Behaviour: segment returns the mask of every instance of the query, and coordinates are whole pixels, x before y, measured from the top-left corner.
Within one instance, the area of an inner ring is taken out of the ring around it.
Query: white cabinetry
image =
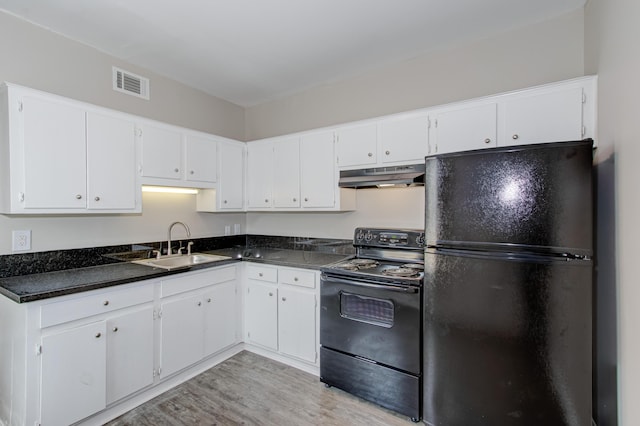
[[[488,103],[439,111],[433,114],[432,123],[432,131],[429,143],[429,154],[442,153],[495,147],[497,142],[497,103]]]
[[[140,198],[135,169],[135,146],[134,123],[128,116],[19,86],[5,84],[1,89],[0,125],[4,128],[0,149],[3,163],[0,177],[3,189],[1,212],[7,213],[31,213],[36,214],[59,213],[140,212]]]
[[[161,301],[160,316],[161,320],[160,345],[160,378],[165,378],[236,342],[237,330],[236,314],[237,310],[236,297],[236,266],[230,266],[195,272],[161,281]]]
[[[204,212],[211,212],[244,211],[244,181],[245,143],[218,138],[218,179],[214,189],[208,189],[199,191],[197,198],[197,211]]]
[[[551,84],[475,100],[457,103],[442,107],[436,107],[430,111],[431,127],[429,142],[429,154],[454,152],[500,146],[510,146],[537,143],[572,141],[595,136],[596,77],[585,77],[563,82]]]
[[[295,138],[278,139],[274,141],[273,174],[273,206],[277,209],[300,208],[300,147],[299,138]]]
[[[40,359],[40,415],[42,424],[59,425],[71,424],[103,409],[110,404],[153,383],[153,286],[148,284],[126,289],[85,296],[81,295],[67,299],[43,304],[40,309],[41,338],[38,347]]]
[[[263,209],[272,207],[273,203],[274,171],[274,146],[271,140],[266,140],[262,141],[258,141],[247,144],[247,209]]]
[[[247,281],[245,305],[245,328],[246,342],[310,364],[315,364],[317,360],[318,340],[317,286],[318,274],[312,270],[264,265],[247,264]]]
[[[213,187],[216,181],[217,158],[217,140],[211,136],[160,123],[147,121],[139,124],[138,135],[140,140],[141,152],[140,170],[143,184],[205,188]]]
[[[366,124],[341,128],[337,129],[337,163],[340,168],[346,168],[354,166],[375,166],[377,162],[378,142],[378,130],[377,123]]]
[[[427,115],[421,113],[416,115],[412,114],[404,115],[385,119],[380,122],[380,138],[381,154],[379,158],[383,164],[391,164],[395,165],[408,164],[412,164],[418,162],[423,162],[427,153],[428,131],[428,119]]]
[[[302,208],[334,208],[336,204],[336,194],[338,190],[337,175],[335,165],[334,138],[333,132],[323,132],[303,135],[300,141],[300,165],[301,175],[300,180]]]

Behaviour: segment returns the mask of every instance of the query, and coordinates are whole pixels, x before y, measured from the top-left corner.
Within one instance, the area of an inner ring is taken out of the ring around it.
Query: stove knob
[[[364,238],[364,234],[363,230],[360,230],[356,235],[356,239],[360,241]]]
[[[369,242],[373,239],[373,233],[372,235],[371,231],[368,231],[365,237],[365,239],[368,243]]]
[[[416,242],[419,247],[424,247],[425,243],[425,239],[424,234],[420,234],[416,239]]]

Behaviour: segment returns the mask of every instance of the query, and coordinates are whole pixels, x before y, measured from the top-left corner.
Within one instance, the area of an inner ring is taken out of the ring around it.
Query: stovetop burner
[[[420,275],[420,270],[416,268],[412,267],[411,268],[405,267],[407,265],[403,265],[403,267],[394,268],[389,268],[382,271],[382,274],[385,275],[397,277],[416,277]]]

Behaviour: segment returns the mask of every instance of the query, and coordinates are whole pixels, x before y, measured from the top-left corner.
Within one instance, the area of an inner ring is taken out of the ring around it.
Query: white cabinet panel
[[[242,210],[244,201],[244,173],[243,169],[244,157],[244,143],[239,143],[219,142],[218,162],[219,178],[218,180],[217,195],[218,208],[222,210]]]
[[[498,144],[504,146],[537,143],[580,140],[583,136],[583,122],[582,109],[583,87],[573,87],[568,89],[552,91],[531,96],[515,97],[506,101],[504,106],[505,120],[505,138]]]
[[[106,372],[107,376],[107,404],[114,402],[153,383],[154,341],[154,330],[153,307],[150,306],[141,310],[111,318],[107,322],[107,367]]]
[[[278,345],[280,352],[299,358],[312,363],[316,362],[316,296],[313,291],[297,289],[290,287],[286,287],[280,286],[278,290]]]
[[[380,142],[381,150],[380,159],[382,163],[415,162],[422,162],[427,154],[428,134],[428,116],[425,114],[417,116],[388,118],[384,120],[380,123]]]
[[[26,95],[22,97],[21,129],[23,134],[24,166],[24,209],[84,209],[86,205],[86,160],[85,111],[78,107],[48,99],[35,96]]]
[[[136,182],[135,122],[124,118],[89,111],[87,115],[87,181],[88,191],[87,208],[91,209],[122,210],[135,210],[139,193]]]
[[[293,208],[300,207],[300,151],[299,138],[291,138],[274,141],[273,182],[273,205],[277,208]]]
[[[274,350],[278,350],[278,338],[277,289],[275,286],[266,284],[253,280],[249,280],[247,290],[245,305],[245,326],[247,339],[250,343],[258,345]]]
[[[205,307],[204,330],[204,356],[210,355],[237,342],[237,325],[236,281],[230,281],[224,283],[212,286],[211,289],[204,294],[203,301]]]
[[[166,377],[199,361],[202,357],[204,348],[203,333],[203,313],[202,300],[199,294],[170,301],[166,301],[161,304],[161,352],[160,357],[162,377]]]
[[[433,153],[443,153],[495,147],[497,136],[497,106],[494,102],[489,104],[478,105],[445,111],[434,114],[434,134]]]
[[[102,321],[64,331],[57,334],[42,337],[41,372],[41,424],[54,426],[71,424],[105,408],[106,400],[106,323]]]
[[[305,135],[301,137],[300,148],[301,188],[302,207],[309,208],[330,208],[335,206],[335,196],[337,189],[337,182],[335,170],[334,136],[332,131]]]
[[[199,182],[212,183],[216,182],[217,176],[217,142],[214,138],[193,134],[185,134],[185,159],[186,163],[185,170],[185,180],[192,182]]]
[[[142,176],[145,177],[178,180],[182,179],[182,133],[173,128],[148,124],[141,125],[142,153]]]
[[[258,141],[247,144],[247,207],[251,209],[267,209],[272,207],[273,203],[272,197],[274,168],[273,157],[273,143],[270,141]]]
[[[378,128],[375,122],[370,124],[341,128],[337,130],[337,150],[338,166],[341,167],[375,165],[377,161],[378,140],[377,136]]]

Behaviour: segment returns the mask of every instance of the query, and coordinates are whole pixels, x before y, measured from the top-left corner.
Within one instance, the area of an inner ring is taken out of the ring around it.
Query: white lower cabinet
[[[189,275],[166,279],[161,282],[160,325],[160,377],[165,378],[196,363],[206,357],[237,342],[236,266],[230,266],[217,269],[194,272]]]
[[[316,365],[318,345],[318,318],[317,309],[318,273],[310,270],[269,265],[259,265],[247,264],[247,275],[245,307],[245,342]]]

